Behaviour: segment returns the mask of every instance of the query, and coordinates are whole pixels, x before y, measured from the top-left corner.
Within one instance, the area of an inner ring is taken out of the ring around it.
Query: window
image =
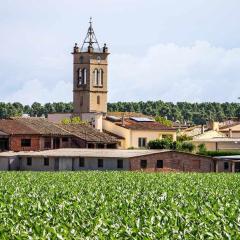
[[[163,160],[157,160],[157,162],[156,167],[159,168],[163,168]]]
[[[98,85],[103,86],[103,71],[101,68],[99,71],[98,77],[99,75],[99,78]]]
[[[141,160],[140,165],[142,169],[143,167],[143,169],[147,167],[147,160]]]
[[[224,162],[224,170],[228,170],[229,168],[229,163],[228,162]]]
[[[117,168],[122,169],[123,167],[123,160],[122,159],[118,159],[117,162]]]
[[[84,59],[82,55],[80,58],[80,64],[84,63],[83,62],[83,58]]]
[[[138,141],[138,147],[141,148],[146,147],[147,139],[145,138],[139,138]]]
[[[82,157],[80,157],[79,160],[79,167],[84,167],[85,165],[85,159]]]
[[[86,84],[87,78],[87,69],[83,69],[83,84]]]
[[[98,159],[98,168],[103,168],[103,159]]]
[[[62,142],[68,142],[68,138],[67,137],[63,137],[62,140]]]
[[[27,165],[30,166],[32,165],[32,158],[31,157],[27,157]]]
[[[97,86],[98,86],[98,71],[96,68],[94,71],[94,85]]]
[[[44,160],[44,166],[49,166],[49,158],[45,157]]]
[[[21,147],[31,147],[31,139],[21,139]]]
[[[78,86],[81,85],[86,84],[87,73],[87,69],[85,68],[83,69],[79,68],[78,71],[77,75],[78,73]]]
[[[97,96],[97,104],[100,104],[100,96]]]
[[[50,149],[51,147],[51,138],[44,138],[44,148],[46,149]]]

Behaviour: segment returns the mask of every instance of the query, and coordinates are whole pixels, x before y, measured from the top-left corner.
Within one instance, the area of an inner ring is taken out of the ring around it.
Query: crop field
[[[57,173],[21,172],[0,172],[0,239],[240,239],[240,174],[187,174],[180,173],[160,174],[117,172],[61,172]]]

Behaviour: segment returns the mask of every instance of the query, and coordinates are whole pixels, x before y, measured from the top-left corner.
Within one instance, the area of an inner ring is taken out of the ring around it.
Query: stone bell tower
[[[100,113],[105,114],[107,111],[108,73],[108,57],[109,53],[106,44],[101,48],[100,47],[94,32],[92,25],[92,19],[90,19],[88,31],[81,48],[79,48],[77,42],[75,45],[73,51],[73,101],[74,115],[79,115],[81,118],[83,114],[90,113]]]

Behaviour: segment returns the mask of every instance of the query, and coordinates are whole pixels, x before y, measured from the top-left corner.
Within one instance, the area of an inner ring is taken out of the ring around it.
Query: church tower
[[[73,55],[73,101],[74,115],[78,115],[81,116],[86,113],[101,113],[105,114],[107,112],[108,72],[108,55],[109,55],[107,47],[105,43],[102,49],[99,45],[92,26],[92,21],[90,18],[88,32],[80,49],[76,43],[72,53]]]

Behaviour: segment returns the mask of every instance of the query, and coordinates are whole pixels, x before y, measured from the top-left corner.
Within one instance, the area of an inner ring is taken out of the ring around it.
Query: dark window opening
[[[105,148],[104,144],[97,144],[97,148],[101,148],[101,149]]]
[[[63,137],[62,140],[62,142],[68,142],[68,138],[67,137]]]
[[[32,165],[32,158],[31,157],[27,157],[27,165],[30,166]]]
[[[44,160],[44,166],[49,166],[49,158],[45,157]]]
[[[123,167],[123,160],[122,159],[118,159],[117,162],[117,168],[118,168],[122,169]]]
[[[157,168],[163,168],[163,160],[157,160]]]
[[[79,160],[79,167],[84,167],[85,165],[85,159],[82,157],[80,157]]]
[[[31,139],[21,139],[21,147],[31,147]]]
[[[51,138],[44,138],[44,148],[46,149],[50,149],[51,147]]]
[[[143,167],[143,169],[147,167],[147,160],[141,160],[140,165],[142,169]]]
[[[228,170],[229,168],[229,163],[228,162],[224,162],[224,170]]]
[[[138,141],[138,146],[139,148],[146,147],[147,139],[145,138],[139,138]]]
[[[90,143],[88,143],[87,147],[90,148],[94,148],[94,144]]]
[[[97,104],[100,104],[100,96],[97,96]]]
[[[103,168],[103,159],[98,159],[98,168]]]

